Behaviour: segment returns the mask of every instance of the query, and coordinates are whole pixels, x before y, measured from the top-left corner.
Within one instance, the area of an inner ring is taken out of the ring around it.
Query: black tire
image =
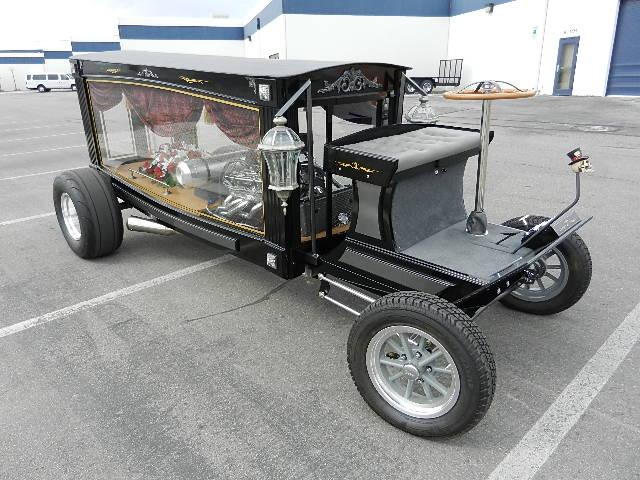
[[[70,86],[72,87],[70,87],[72,91],[76,91],[77,89],[76,85],[74,84],[72,85]]]
[[[539,301],[528,301],[517,295],[517,291],[505,297],[501,301],[504,305],[512,309],[528,313],[540,315],[548,315],[558,313],[569,308],[579,301],[588,289],[592,274],[592,262],[590,253],[584,241],[577,233],[573,233],[555,249],[556,255],[563,256],[567,266],[568,277],[563,288],[547,299]],[[550,218],[546,217],[530,215],[511,219],[502,224],[512,228],[526,231]]]
[[[421,83],[421,87],[424,91],[427,94],[432,92],[435,86],[434,81],[431,79],[426,79]]]
[[[107,176],[91,168],[64,172],[55,178],[53,185],[53,199],[58,222],[64,236],[71,249],[80,257],[88,259],[104,256],[112,253],[121,245],[123,236],[123,225],[121,211],[109,179]],[[69,196],[77,213],[80,233],[79,238],[75,238],[67,226],[62,213],[61,200],[65,193]]]
[[[361,395],[371,408],[385,420],[396,427],[414,435],[426,437],[454,435],[470,430],[483,418],[493,399],[496,377],[494,360],[486,340],[476,324],[462,311],[448,301],[423,292],[399,292],[384,296],[366,308],[351,329],[348,342],[348,362],[352,378]],[[384,329],[392,326],[409,326],[426,333],[438,341],[451,356],[459,374],[459,394],[453,405],[441,415],[434,418],[421,418],[402,412],[386,400],[375,387],[367,366],[367,349],[376,335]]]
[[[408,94],[412,94],[416,93],[416,90],[414,86],[408,82],[405,85],[405,93]]]
[[[36,88],[39,93],[44,93],[48,91],[48,89],[43,85],[38,85],[37,88]]]

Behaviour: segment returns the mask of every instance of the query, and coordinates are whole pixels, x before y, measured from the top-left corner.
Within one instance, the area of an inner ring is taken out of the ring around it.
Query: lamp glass
[[[287,201],[291,192],[298,187],[297,178],[297,166],[299,156],[304,144],[296,133],[286,126],[286,118],[277,116],[274,120],[275,126],[268,131],[264,136],[258,147],[262,153],[267,164],[269,175],[269,189],[274,190],[282,202],[283,210],[286,214]]]
[[[410,123],[432,124],[438,122],[438,117],[429,103],[427,96],[421,95],[419,99],[419,103],[413,106],[405,116],[405,119]]]

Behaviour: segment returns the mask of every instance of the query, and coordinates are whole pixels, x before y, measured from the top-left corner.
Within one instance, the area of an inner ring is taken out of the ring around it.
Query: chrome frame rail
[[[329,278],[323,274],[318,274],[317,278],[322,281],[328,283],[328,284],[344,291],[369,303],[375,302],[376,298],[371,297],[341,282]],[[321,289],[318,294],[320,298],[324,299],[337,306],[356,316],[360,316],[361,312],[354,309],[330,296],[328,292]]]

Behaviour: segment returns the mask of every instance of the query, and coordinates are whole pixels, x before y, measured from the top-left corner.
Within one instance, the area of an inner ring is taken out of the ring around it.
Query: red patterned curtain
[[[191,131],[202,114],[203,101],[189,95],[171,92],[154,88],[125,85],[123,88],[125,96],[130,106],[144,124],[150,128],[154,133],[162,137],[173,137]]]
[[[207,114],[209,122],[216,125],[227,137],[235,143],[251,148],[256,148],[260,140],[258,111],[255,111],[218,102],[209,101],[205,103],[205,110]]]
[[[90,89],[91,103],[94,108],[101,112],[109,110],[119,104],[122,99],[122,89],[121,85],[112,83],[90,82],[89,85]]]

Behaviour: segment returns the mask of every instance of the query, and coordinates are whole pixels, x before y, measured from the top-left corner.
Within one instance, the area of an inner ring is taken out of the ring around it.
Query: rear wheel
[[[363,398],[375,412],[388,422],[400,429],[419,436],[444,436],[464,432],[477,424],[489,408],[495,389],[495,364],[485,338],[472,320],[454,305],[435,296],[420,292],[398,292],[381,298],[366,308],[352,328],[348,343],[348,360],[352,377]]]
[[[427,79],[422,82],[421,87],[423,89],[425,93],[431,93],[434,87],[434,81],[430,79]]]
[[[72,85],[70,86],[72,87],[70,87],[72,91],[76,91],[77,89],[76,85],[74,84]]]
[[[65,172],[56,177],[53,186],[53,199],[58,223],[69,246],[77,255],[83,258],[94,258],[107,255],[113,252],[121,245],[123,234],[123,228],[121,212],[110,182],[107,176],[93,169],[88,168],[79,170]]]
[[[547,254],[530,266],[527,282],[502,299],[502,303],[508,307],[523,312],[541,315],[547,315],[561,312],[569,308],[582,298],[590,283],[592,272],[592,264],[589,250],[578,233],[574,233]],[[526,216],[509,220],[502,225],[526,231],[548,220],[545,216]]]
[[[38,85],[37,87],[37,91],[41,93],[47,92],[49,90],[43,85]]]

